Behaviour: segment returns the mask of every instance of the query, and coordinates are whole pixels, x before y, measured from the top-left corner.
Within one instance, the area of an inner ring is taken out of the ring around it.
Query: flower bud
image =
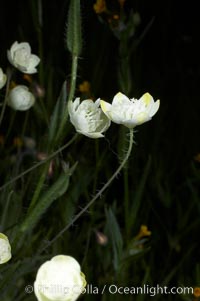
[[[3,88],[4,84],[5,85],[7,78],[6,73],[5,75],[0,67],[0,89]]]
[[[18,85],[9,92],[8,99],[8,105],[14,109],[15,110],[24,111],[28,110],[31,106],[33,106],[35,102],[35,98],[33,94],[29,91],[27,87],[23,85]]]

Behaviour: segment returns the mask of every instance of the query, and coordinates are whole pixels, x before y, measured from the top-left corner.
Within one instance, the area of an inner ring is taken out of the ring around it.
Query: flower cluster
[[[33,74],[37,72],[36,68],[40,61],[40,58],[36,55],[31,53],[31,48],[29,43],[25,42],[19,43],[15,41],[7,52],[7,56],[10,64],[16,68],[20,71],[26,74]],[[23,111],[27,110],[34,105],[35,101],[34,95],[29,91],[28,87],[23,85],[19,85],[13,88],[8,83],[9,91],[7,97],[7,104],[15,110]],[[0,67],[0,89],[4,87],[6,83],[7,79],[7,75],[3,73],[2,69]]]
[[[71,122],[75,127],[77,132],[91,138],[98,138],[103,137],[103,133],[109,128],[111,120],[112,121],[117,124],[121,124],[129,128],[133,128],[139,125],[148,121],[155,115],[159,108],[160,102],[158,99],[155,103],[153,97],[149,93],[145,93],[139,100],[134,98],[130,99],[126,96],[119,92],[114,96],[112,104],[99,99],[94,102],[90,99],[85,100],[80,103],[80,99],[76,98],[74,102],[69,100],[68,107]]]

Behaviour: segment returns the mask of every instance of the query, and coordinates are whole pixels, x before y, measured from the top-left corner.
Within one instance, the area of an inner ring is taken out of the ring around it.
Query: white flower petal
[[[9,50],[7,50],[7,57],[10,63],[13,64],[13,59],[12,58],[11,51]]]
[[[96,128],[96,131],[103,132],[105,132],[110,126],[111,122],[103,112],[102,111],[99,117],[100,118],[98,122],[98,124]]]
[[[149,112],[150,117],[154,116],[158,110],[160,105],[160,100],[157,100],[152,106]]]
[[[77,132],[90,138],[96,138],[94,139],[98,138],[102,138],[105,136],[99,132],[93,132],[95,133],[90,132],[86,132],[78,130],[77,131]]]
[[[101,99],[99,98],[94,102],[96,103],[94,103],[96,107],[99,107],[100,105]]]
[[[16,41],[11,45],[11,49],[10,47],[11,50],[11,53],[17,49],[19,43]]]
[[[70,115],[73,115],[77,109],[80,103],[80,98],[76,98],[74,102],[70,100],[68,103],[68,111]]]
[[[16,41],[12,44],[11,49],[11,53],[12,55],[18,50],[23,49],[27,50],[25,51],[30,54],[31,52],[31,48],[29,44],[30,43],[24,42],[19,43]]]
[[[37,55],[31,54],[29,59],[29,63],[28,70],[33,73],[33,70],[35,74],[37,71],[37,69],[35,67],[39,64],[40,60],[40,59]]]
[[[153,97],[148,93],[143,94],[142,96],[138,101],[142,103],[144,103],[145,107],[147,107],[151,105],[153,103],[154,103]]]
[[[116,105],[123,104],[128,104],[129,106],[130,101],[128,97],[122,93],[120,92],[119,92],[114,96],[113,100],[112,105],[118,104]]]
[[[0,264],[3,264],[10,260],[12,256],[11,253],[11,247],[8,239],[7,236],[2,233],[0,233]]]
[[[109,105],[109,103],[102,100],[101,99],[100,103],[102,111],[105,113],[106,116],[108,112],[109,114],[109,110],[110,111],[112,107],[110,103]]]

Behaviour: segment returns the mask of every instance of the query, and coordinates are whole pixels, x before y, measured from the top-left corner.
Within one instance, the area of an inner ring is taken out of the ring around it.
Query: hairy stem
[[[32,171],[36,168],[37,168],[50,160],[54,157],[59,153],[65,149],[74,142],[78,135],[79,134],[75,134],[72,138],[68,143],[61,147],[50,155],[44,160],[40,162],[39,162],[33,166],[23,172],[6,183],[2,186],[0,187],[0,191],[4,189],[6,187],[22,177]]]

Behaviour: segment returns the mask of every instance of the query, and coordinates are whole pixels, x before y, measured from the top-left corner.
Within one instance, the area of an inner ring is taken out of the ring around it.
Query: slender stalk
[[[49,162],[46,162],[46,163],[43,169],[38,182],[33,196],[28,210],[28,214],[31,211],[35,204],[39,196],[43,186],[44,182],[46,178],[46,175],[48,171],[49,167]]]
[[[25,136],[25,132],[26,132],[27,125],[29,118],[29,112],[28,110],[25,114],[25,119],[23,125],[21,137],[22,135],[22,137]]]
[[[124,217],[126,228],[126,233],[128,238],[129,227],[128,229],[128,222],[129,218],[128,218],[130,215],[130,209],[129,205],[130,201],[128,200],[130,200],[129,191],[129,186],[128,175],[128,171],[126,168],[124,171],[124,200],[125,212],[124,210],[125,215]]]
[[[14,109],[11,115],[9,124],[8,128],[6,132],[5,141],[7,140],[9,136],[13,126],[15,119],[17,111],[14,111]]]
[[[128,150],[121,164],[120,165],[111,177],[101,189],[92,199],[77,215],[73,218],[71,222],[62,229],[52,240],[48,242],[47,246],[42,249],[39,253],[39,254],[41,253],[47,248],[51,245],[65,232],[74,224],[74,222],[78,220],[82,214],[84,214],[87,210],[102,194],[106,189],[112,182],[123,168],[128,160],[133,146],[133,129],[130,129],[130,133],[129,144]]]
[[[12,72],[9,68],[7,71],[7,76],[6,91],[5,96],[1,112],[0,117],[0,127],[4,116],[4,115],[6,107],[7,101],[9,90],[10,85],[10,81],[12,73]]]
[[[42,10],[43,12],[42,1],[40,0],[38,0],[37,7],[37,18],[36,22],[37,26],[38,43],[39,51],[39,56],[41,60],[41,62],[39,65],[39,81],[43,88],[44,86],[45,79],[44,72],[44,65],[42,62],[44,61],[43,58],[44,57],[43,52],[43,30],[42,25],[43,27]],[[47,110],[43,100],[43,97],[39,97],[39,100],[43,114],[46,124],[49,125],[49,119]]]
[[[39,162],[33,166],[23,172],[6,183],[2,186],[0,187],[0,191],[4,189],[6,187],[22,177],[32,171],[36,168],[37,168],[50,160],[54,157],[59,153],[65,149],[74,142],[78,135],[79,134],[77,134],[72,137],[72,138],[68,143],[61,147],[50,155],[45,159],[43,161]]]
[[[1,220],[1,231],[4,231],[6,219],[7,218],[8,210],[10,203],[10,201],[12,197],[13,192],[12,189],[9,193],[7,200],[5,203],[5,207],[3,211],[3,214]]]

